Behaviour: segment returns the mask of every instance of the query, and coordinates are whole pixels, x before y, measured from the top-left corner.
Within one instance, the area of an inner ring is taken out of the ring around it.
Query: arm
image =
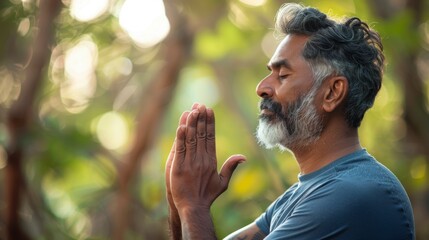
[[[232,233],[223,239],[226,240],[261,240],[265,238],[266,234],[262,232],[260,228],[254,223],[254,222]]]
[[[172,199],[180,217],[182,236],[185,239],[216,239],[213,223],[210,214],[210,208],[215,199],[226,190],[230,179],[237,165],[245,160],[244,156],[240,155],[235,155],[229,158],[224,164],[219,173],[217,170],[217,164],[215,144],[214,114],[211,109],[206,109],[204,105],[200,105],[187,115],[186,124],[181,124],[177,130],[175,146],[175,153],[172,161],[170,175],[170,186]]]

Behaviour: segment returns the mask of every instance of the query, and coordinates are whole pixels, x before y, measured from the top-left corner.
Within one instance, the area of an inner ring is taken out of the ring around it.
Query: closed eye
[[[279,80],[285,80],[289,75],[290,74],[287,74],[283,75],[279,75]]]

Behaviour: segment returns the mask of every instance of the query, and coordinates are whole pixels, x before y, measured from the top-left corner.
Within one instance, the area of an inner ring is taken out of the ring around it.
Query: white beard
[[[275,117],[270,120],[266,118],[260,118],[256,134],[259,143],[269,149],[276,147],[282,150],[302,149],[312,144],[319,139],[324,127],[322,117],[318,114],[313,102],[316,94],[317,88],[313,87],[302,99],[298,99],[295,103],[292,103],[293,107],[289,105],[284,114],[288,120]]]
[[[284,137],[289,134],[284,134],[289,131],[287,130],[282,122],[278,122],[271,124],[266,121],[267,120],[260,119],[256,134],[259,144],[264,145],[267,149],[271,149],[275,147],[279,147],[280,149],[284,150],[284,147],[279,143],[283,142]]]

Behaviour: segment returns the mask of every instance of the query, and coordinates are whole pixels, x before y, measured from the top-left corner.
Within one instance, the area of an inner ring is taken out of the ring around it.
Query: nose
[[[262,98],[271,98],[273,95],[274,91],[271,85],[270,84],[270,80],[269,82],[270,75],[260,81],[256,88],[256,92],[258,96],[259,96]]]

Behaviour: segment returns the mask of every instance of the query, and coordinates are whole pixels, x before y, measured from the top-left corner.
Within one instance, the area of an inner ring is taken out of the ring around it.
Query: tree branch
[[[26,239],[28,238],[19,226],[19,212],[21,200],[21,194],[24,178],[22,174],[22,164],[24,152],[23,139],[26,133],[26,129],[31,121],[36,95],[43,79],[42,73],[50,54],[50,49],[51,39],[54,31],[52,23],[58,14],[61,7],[61,1],[57,0],[40,1],[40,9],[37,27],[38,31],[33,44],[33,54],[25,73],[25,80],[22,84],[20,96],[10,109],[7,118],[7,126],[9,137],[6,149],[7,153],[7,162],[5,178],[6,198],[6,211],[5,215],[6,223],[6,239]]]
[[[141,163],[141,158],[150,148],[155,138],[163,117],[171,100],[175,88],[178,81],[180,71],[186,63],[189,56],[193,38],[193,34],[188,27],[185,17],[179,13],[175,6],[168,1],[165,1],[166,12],[170,22],[171,27],[170,34],[168,35],[162,48],[162,57],[164,60],[164,65],[160,68],[160,72],[153,78],[142,102],[141,107],[136,134],[129,152],[123,159],[123,164],[119,170],[118,177],[119,188],[117,194],[117,200],[113,208],[113,215],[115,220],[114,233],[114,239],[119,240],[123,238],[126,229],[129,216],[130,197],[129,188],[137,172],[138,167]]]

